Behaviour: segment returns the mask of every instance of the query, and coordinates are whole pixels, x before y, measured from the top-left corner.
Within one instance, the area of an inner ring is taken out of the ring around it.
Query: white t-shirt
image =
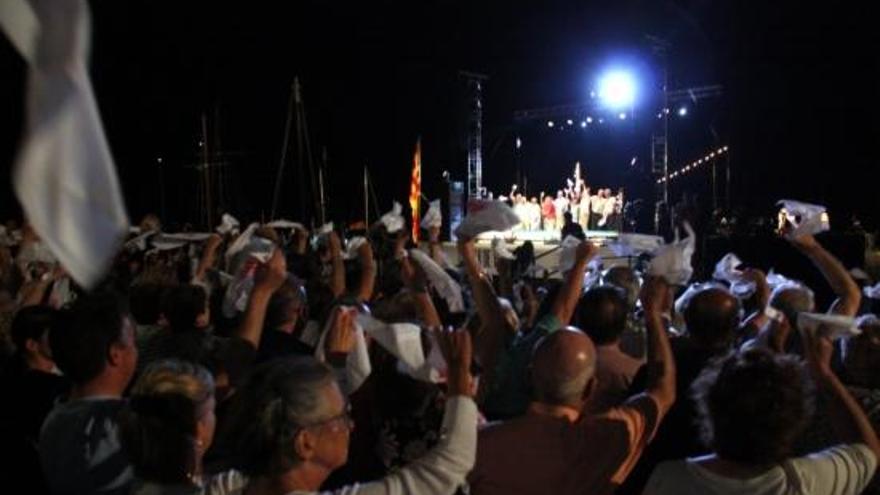
[[[829,495],[860,494],[873,476],[878,461],[872,451],[862,443],[837,446],[803,457],[789,459],[782,464],[755,477],[746,479],[725,477],[705,469],[692,459],[664,462],[655,469],[643,493],[647,495],[684,494],[753,495]]]

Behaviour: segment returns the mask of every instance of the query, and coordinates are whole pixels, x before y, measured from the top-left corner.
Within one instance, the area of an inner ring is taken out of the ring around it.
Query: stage
[[[501,239],[506,243],[508,250],[513,251],[527,241],[533,243],[537,270],[536,277],[562,278],[558,270],[561,246],[560,231],[511,230],[502,232],[494,231],[484,233],[477,236],[475,243],[480,261],[484,268],[492,273],[497,255],[492,245],[493,239]],[[615,231],[599,231],[591,230],[585,232],[588,239],[599,247],[599,255],[605,269],[620,265],[632,265],[635,260],[631,257],[619,257],[610,249],[609,244],[618,238],[619,233]],[[459,258],[455,242],[447,242],[442,244],[444,253],[451,264],[456,267],[459,262]]]

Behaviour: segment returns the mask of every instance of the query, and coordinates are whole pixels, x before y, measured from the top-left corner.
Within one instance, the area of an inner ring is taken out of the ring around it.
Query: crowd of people
[[[440,244],[440,225],[430,224],[426,241],[417,246],[397,220],[351,225],[344,234],[328,225],[313,233],[290,221],[241,228],[229,217],[215,234],[165,234],[158,219],[150,216],[128,238],[99,287],[86,291],[76,285],[29,226],[0,231],[0,328],[4,396],[0,468],[5,486],[35,494],[289,494],[293,493],[442,494],[644,493],[649,494],[839,494],[880,493],[873,479],[880,447],[875,428],[880,425],[880,322],[870,311],[875,291],[860,288],[847,269],[811,233],[788,234],[792,255],[809,259],[838,297],[829,308],[816,308],[812,291],[802,283],[751,267],[736,267],[737,279],[723,276],[701,281],[673,280],[640,266],[613,266],[585,290],[585,274],[600,252],[590,241],[579,241],[561,279],[537,279],[498,257],[493,267],[482,266],[473,237],[459,236],[455,264]]]
[[[497,199],[510,205],[522,221],[514,230],[542,231],[557,231],[562,229],[565,224],[565,213],[570,214],[573,222],[579,224],[584,231],[593,230],[602,230],[621,231],[623,226],[624,195],[622,187],[615,195],[610,188],[597,189],[594,194],[580,175],[580,170],[578,166],[573,179],[568,178],[566,188],[557,190],[555,197],[542,191],[538,197],[534,196],[530,197],[518,191],[518,187],[513,185],[508,196],[499,195]],[[487,193],[487,199],[495,199],[493,193]]]

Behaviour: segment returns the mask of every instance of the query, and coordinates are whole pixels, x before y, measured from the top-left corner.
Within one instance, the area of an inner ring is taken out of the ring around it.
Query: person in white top
[[[224,432],[235,456],[233,466],[247,477],[247,486],[229,495],[274,495],[316,493],[332,472],[347,462],[349,436],[354,425],[349,413],[349,406],[330,368],[309,356],[273,361],[257,368],[238,393],[230,409],[230,428]],[[473,398],[474,382],[470,372],[472,353],[470,336],[466,330],[453,331],[438,331],[435,335],[447,364],[447,398],[440,438],[436,446],[411,463],[379,480],[346,486],[327,493],[373,495],[411,494],[453,494],[475,463],[478,413]]]
[[[558,190],[556,199],[554,200],[554,204],[556,219],[556,228],[557,230],[561,229],[564,224],[564,214],[568,209],[568,205],[569,203],[562,190]]]
[[[693,388],[697,398],[704,439],[715,451],[707,456],[663,463],[656,468],[643,493],[649,495],[680,494],[789,494],[840,495],[861,493],[872,479],[880,452],[880,443],[867,417],[832,370],[830,363],[834,345],[826,336],[802,332],[807,370],[796,356],[775,354],[758,346],[732,355],[705,370]],[[844,443],[803,457],[790,457],[794,443],[805,427],[809,416],[810,392],[807,369],[815,383],[828,397],[829,416]]]

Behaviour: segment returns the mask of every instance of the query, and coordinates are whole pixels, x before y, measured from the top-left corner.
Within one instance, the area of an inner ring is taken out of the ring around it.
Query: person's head
[[[162,304],[162,312],[173,332],[178,333],[196,329],[206,328],[210,322],[210,311],[206,293],[203,287],[195,285],[181,285],[167,289],[163,297]]]
[[[23,308],[16,313],[11,325],[11,338],[23,365],[29,368],[45,371],[50,371],[55,367],[49,342],[49,331],[54,323],[57,316],[57,311],[47,306],[31,306]]]
[[[348,414],[348,404],[336,381],[333,370],[311,357],[296,357],[272,361],[257,367],[233,399],[225,437],[229,443],[228,447],[236,457],[235,467],[250,477],[275,478],[296,469],[304,470],[323,480],[334,470],[345,463],[348,455],[349,437],[353,425]]]
[[[79,297],[71,308],[63,310],[50,330],[50,345],[53,357],[59,368],[77,387],[99,380],[120,393],[124,390],[135,371],[138,353],[135,342],[134,327],[123,300],[111,292],[99,291]]]
[[[141,479],[158,483],[177,484],[191,482],[193,476],[201,474],[201,464],[204,454],[212,444],[215,428],[215,414],[214,381],[210,373],[203,367],[186,361],[176,360],[157,361],[146,368],[133,387],[128,407],[122,414],[120,424],[120,435],[136,476]]]
[[[793,355],[775,354],[760,348],[753,348],[746,351],[729,354],[706,367],[692,386],[691,391],[697,405],[698,419],[703,440],[722,459],[750,465],[763,465],[779,463],[791,455],[794,442],[802,432],[810,415],[812,394],[811,383],[800,360]]]
[[[740,309],[738,300],[725,289],[717,287],[708,287],[698,291],[689,300],[684,310],[684,316],[688,335],[692,342],[703,348],[721,350],[730,346],[733,341],[740,317]]]
[[[640,288],[640,280],[634,269],[627,266],[620,265],[610,268],[603,276],[603,283],[617,287],[624,291],[628,310],[631,311],[635,309],[638,300]]]
[[[628,314],[625,297],[623,290],[613,286],[607,285],[592,288],[585,292],[578,302],[576,313],[576,326],[584,331],[597,346],[607,345],[616,343],[625,328]]]
[[[307,312],[307,306],[306,291],[301,282],[289,275],[287,281],[277,290],[273,293],[266,310],[264,326],[268,328],[287,331],[293,331],[297,324]]]
[[[842,361],[847,383],[858,386],[873,389],[880,389],[880,377],[876,371],[880,365],[880,319],[875,315],[869,314],[861,317],[857,320],[858,326],[862,333],[857,336],[852,336],[842,340]]]
[[[572,216],[571,212],[567,211],[565,212],[564,212],[563,216],[565,224],[569,224],[572,223]]]
[[[144,325],[153,325],[159,322],[162,311],[162,303],[163,295],[167,288],[165,285],[154,283],[142,283],[132,286],[129,295],[129,305],[132,316],[137,324]]]
[[[803,285],[798,283],[785,283],[772,291],[769,301],[769,305],[778,310],[784,314],[788,323],[796,328],[798,314],[802,312],[812,312],[815,307],[814,294],[810,289]]]
[[[567,327],[548,335],[536,343],[530,362],[533,400],[539,403],[554,406],[567,406],[580,410],[593,388],[596,363],[596,353],[594,345],[584,333],[574,327]]]

